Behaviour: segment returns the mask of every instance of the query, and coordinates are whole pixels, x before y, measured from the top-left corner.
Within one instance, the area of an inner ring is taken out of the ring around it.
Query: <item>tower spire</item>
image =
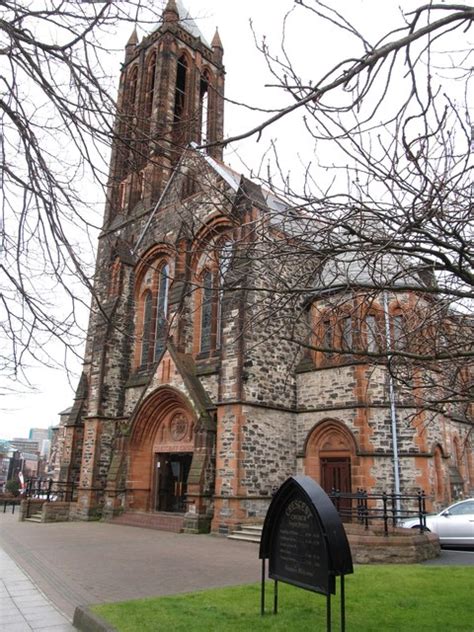
[[[179,13],[177,5],[175,0],[168,0],[167,4],[163,12],[163,22],[175,22],[179,21]]]
[[[133,58],[134,51],[138,43],[138,38],[136,26],[135,26],[133,31],[125,47],[125,61],[127,62],[129,61],[132,56]]]
[[[218,63],[222,63],[224,49],[222,43],[217,27],[213,38],[211,44],[214,60]]]

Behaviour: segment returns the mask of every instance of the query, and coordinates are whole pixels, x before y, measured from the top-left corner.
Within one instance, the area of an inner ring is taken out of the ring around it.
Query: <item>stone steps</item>
[[[38,511],[33,513],[27,518],[25,518],[25,521],[30,522],[37,523],[41,523],[42,521],[42,511]]]
[[[184,526],[184,514],[180,514],[164,512],[157,513],[135,512],[126,512],[109,521],[113,524],[118,524],[126,526],[131,526],[181,533]]]
[[[235,530],[232,534],[228,536],[228,539],[255,543],[259,544],[261,540],[263,525],[242,525],[239,529]]]

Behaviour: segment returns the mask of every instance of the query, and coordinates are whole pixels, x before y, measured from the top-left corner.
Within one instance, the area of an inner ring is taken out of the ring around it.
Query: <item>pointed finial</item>
[[[135,27],[126,45],[126,47],[132,46],[136,46],[138,42],[138,37],[136,27]]]
[[[222,63],[224,49],[222,43],[217,27],[211,44],[212,48],[214,61],[217,63]]]
[[[135,27],[125,47],[125,64],[132,59],[135,53],[135,49],[138,43],[138,39],[136,27]]]
[[[223,50],[223,47],[221,39],[218,30],[216,26],[216,30],[211,44],[212,48],[218,48],[222,50]]]
[[[175,22],[179,21],[179,12],[176,4],[176,0],[168,0],[167,4],[163,12],[163,22]]]

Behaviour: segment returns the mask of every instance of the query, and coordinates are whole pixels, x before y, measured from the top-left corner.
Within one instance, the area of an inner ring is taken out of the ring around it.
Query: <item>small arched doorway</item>
[[[187,509],[187,492],[188,478],[194,452],[194,437],[195,419],[191,409],[180,394],[173,389],[167,387],[158,389],[143,402],[134,419],[130,441],[128,486],[130,490],[127,506],[134,511],[159,511],[185,513]]]
[[[335,490],[345,493],[352,493],[352,473],[356,451],[355,441],[350,431],[341,423],[335,420],[326,420],[315,426],[308,436],[305,449],[305,473],[315,479],[327,493]]]

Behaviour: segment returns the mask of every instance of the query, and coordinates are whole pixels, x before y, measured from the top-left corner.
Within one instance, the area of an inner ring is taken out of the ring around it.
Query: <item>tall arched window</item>
[[[111,274],[109,290],[109,297],[115,297],[119,296],[121,289],[121,277],[122,265],[119,257],[117,256],[114,260],[112,264],[111,270]]]
[[[187,63],[186,58],[183,54],[178,60],[177,64],[177,68],[175,92],[174,121],[176,123],[180,122],[184,115],[186,100],[187,69]]]
[[[376,315],[372,314],[368,314],[365,318],[364,325],[365,323],[365,330],[366,348],[368,352],[372,353],[376,353],[380,351],[381,345],[381,328]]]
[[[153,299],[151,290],[146,290],[143,301],[143,319],[142,336],[141,359],[140,363],[142,367],[147,365],[149,361],[150,350],[152,341],[151,338],[152,324]]]
[[[155,84],[156,62],[156,54],[154,51],[147,63],[146,72],[145,95],[144,109],[145,119],[147,122],[152,113],[153,100],[154,94]]]
[[[330,314],[317,312],[314,325],[316,334],[316,347],[319,347],[319,351],[315,352],[315,359],[318,366],[325,366],[331,363],[334,358],[334,354],[332,350],[335,348],[335,329],[333,320]]]
[[[400,314],[396,314],[392,316],[392,333],[393,337],[392,344],[392,349],[400,351],[405,350],[407,346],[406,333],[407,335],[406,327],[406,323],[404,315]]]
[[[219,250],[218,281],[218,294],[217,298],[218,302],[217,309],[217,320],[216,345],[220,347],[222,331],[223,323],[223,302],[226,276],[229,269],[233,253],[233,243],[227,239],[226,241],[222,242]]]
[[[202,256],[196,277],[198,290],[197,295],[199,319],[198,317],[199,326],[196,332],[196,337],[195,349],[197,353],[211,353],[221,346],[221,335],[223,324],[223,313],[224,283],[233,255],[233,244],[228,237],[221,237],[208,246],[208,252]]]
[[[213,347],[212,338],[214,303],[215,290],[214,283],[214,276],[211,270],[206,269],[202,276],[202,287],[201,316],[201,325],[200,348],[201,352],[207,352]]]
[[[136,101],[137,97],[138,70],[137,65],[131,70],[128,85],[128,113],[133,116],[135,112]]]
[[[168,299],[169,277],[169,266],[165,263],[161,268],[158,279],[156,310],[156,319],[155,342],[154,358],[155,360],[160,356],[164,349],[166,341],[167,331],[167,317]]]
[[[137,279],[136,298],[137,304],[135,366],[142,369],[146,369],[158,360],[165,348],[168,334],[168,297],[170,282],[170,266],[167,260],[158,255],[156,258],[152,256],[139,264],[137,271]]]
[[[199,113],[200,141],[203,144],[209,141],[209,132],[208,128],[209,120],[209,78],[206,72],[202,76],[200,82],[200,90]]]
[[[350,352],[353,351],[354,346],[353,325],[353,318],[348,315],[344,315],[340,320],[339,326],[340,332],[340,345],[342,350]]]

